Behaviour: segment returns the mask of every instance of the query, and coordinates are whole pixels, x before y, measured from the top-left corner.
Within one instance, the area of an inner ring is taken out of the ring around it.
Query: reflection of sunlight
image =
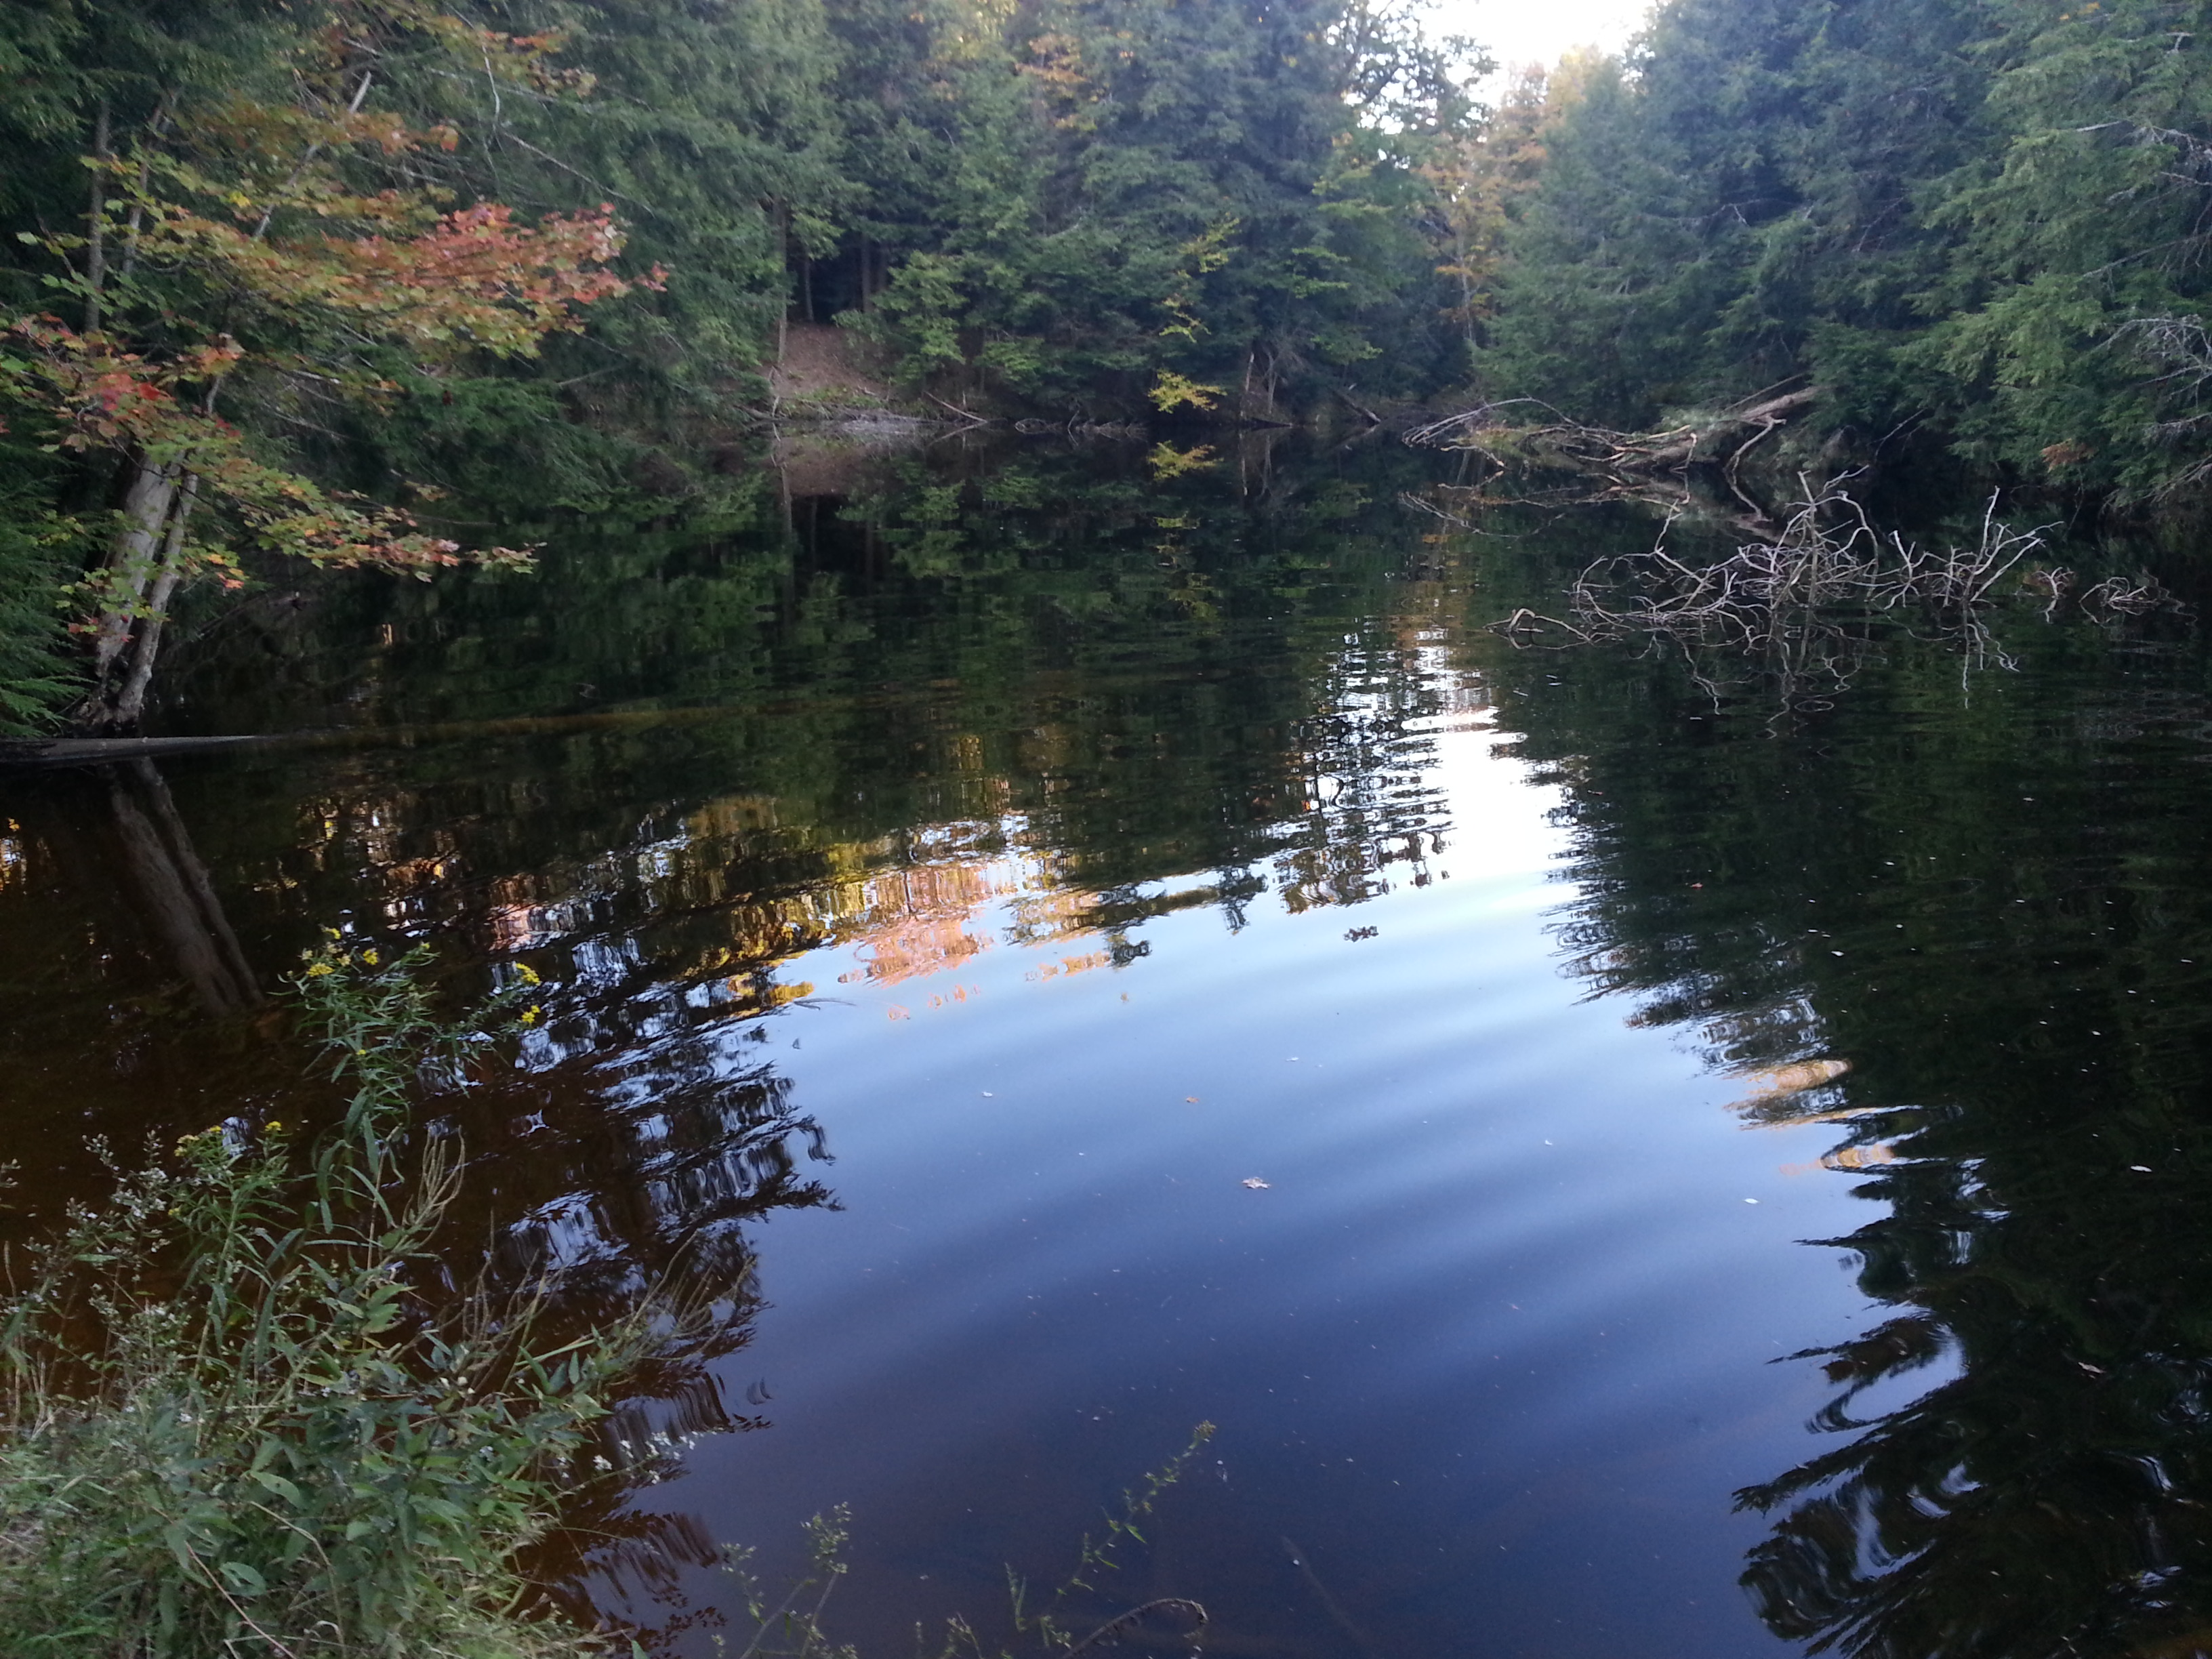
[[[1444,647],[1419,634],[1383,665],[1350,652],[1339,663],[1335,740],[1287,758],[1306,778],[1304,809],[1270,825],[1267,880],[1284,913],[1358,904],[1392,891],[1389,866],[1404,867],[1411,885],[1427,886],[1454,824],[1479,826],[1468,873],[1540,866],[1548,860],[1553,832],[1543,820],[1511,809],[1528,788],[1525,767],[1499,763],[1486,689],[1451,668]],[[1022,978],[1037,984],[1115,963],[1116,949],[1044,956],[1053,947],[1109,934],[1155,915],[1223,901],[1222,872],[1192,871],[1105,892],[1069,884],[1044,826],[1012,814],[998,820],[915,826],[902,840],[907,860],[808,896],[822,927],[812,943],[848,950],[858,965],[839,975],[840,983],[889,986],[960,968],[997,944],[1039,953]],[[1420,712],[1406,707],[1411,687],[1418,687]],[[1500,840],[1506,824],[1517,827],[1513,845]]]
[[[1528,810],[1530,792],[1553,793],[1530,782],[1528,768],[1496,752],[1501,738],[1478,688],[1470,687],[1453,713],[1414,728],[1435,738],[1436,748],[1424,780],[1443,797],[1443,817],[1454,828],[1451,838],[1432,837],[1437,852],[1451,854],[1439,874],[1449,875],[1455,868],[1464,878],[1547,868],[1558,860],[1557,830],[1546,812]]]

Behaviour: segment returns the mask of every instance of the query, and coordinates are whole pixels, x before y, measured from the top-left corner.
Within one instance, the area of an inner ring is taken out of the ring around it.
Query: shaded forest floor
[[[886,410],[896,407],[896,392],[877,370],[869,343],[835,324],[791,323],[787,328],[781,361],[763,366],[781,415],[827,415],[855,410]]]

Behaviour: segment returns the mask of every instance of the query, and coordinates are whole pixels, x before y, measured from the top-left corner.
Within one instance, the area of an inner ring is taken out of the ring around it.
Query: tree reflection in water
[[[1568,787],[1585,898],[1561,928],[1583,973],[1642,1002],[1641,1022],[1691,1024],[1722,1069],[1765,1068],[1768,1086],[1742,1105],[1747,1123],[1835,1121],[1844,1133],[1829,1167],[1856,1173],[1879,1217],[1832,1245],[1856,1256],[1860,1287],[1892,1311],[1855,1340],[1791,1360],[1820,1362],[1837,1392],[1811,1426],[1844,1443],[1739,1497],[1775,1520],[1742,1582],[1778,1636],[1885,1659],[2019,1659],[2049,1655],[2203,1653],[2212,1642],[2212,1229],[2202,1199],[2212,1159],[2212,787],[2202,742],[2211,713],[2198,653],[2120,629],[2047,627],[2014,617],[2006,643],[2019,672],[1961,677],[1940,642],[1891,640],[1849,698],[1782,733],[1755,694],[1718,708],[1680,672],[1653,659],[1494,658],[1522,751]]]
[[[220,729],[353,726],[360,740],[119,771],[13,778],[0,926],[42,972],[5,1040],[0,1109],[46,1133],[39,1193],[13,1226],[100,1179],[83,1135],[167,1138],[240,1108],[313,1118],[306,1055],[259,1000],[325,923],[434,945],[451,1005],[526,968],[543,978],[542,1011],[517,1058],[434,1108],[468,1149],[465,1196],[449,1238],[456,1283],[476,1261],[514,1280],[550,1270],[549,1328],[580,1330],[618,1313],[647,1282],[676,1274],[715,1298],[716,1318],[672,1344],[620,1413],[554,1577],[589,1567],[638,1607],[708,1541],[681,1517],[642,1518],[628,1497],[692,1437],[760,1420],[717,1390],[714,1362],[744,1341],[759,1304],[747,1230],[772,1212],[835,1201],[811,1165],[828,1152],[772,1055],[781,1014],[838,991],[801,978],[800,957],[836,945],[877,982],[938,974],[947,995],[967,955],[996,946],[1054,945],[1054,973],[1121,963],[1144,953],[1146,922],[1194,906],[1238,907],[1273,886],[1293,908],[1351,902],[1426,878],[1448,825],[1425,775],[1434,717],[1454,708],[1433,570],[1413,582],[1393,484],[1276,467],[1261,442],[1215,477],[1154,480],[1141,458],[1045,456],[951,484],[906,462],[834,498],[767,492],[756,521],[690,535],[584,531],[550,552],[543,583],[380,584],[338,579],[179,653],[168,720]]]

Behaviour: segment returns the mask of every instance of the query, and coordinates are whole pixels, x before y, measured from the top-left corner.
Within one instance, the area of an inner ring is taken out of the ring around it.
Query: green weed
[[[298,1000],[352,1090],[342,1124],[304,1152],[281,1124],[228,1122],[183,1138],[171,1156],[120,1178],[108,1202],[76,1209],[61,1237],[21,1265],[0,1317],[0,1652],[83,1659],[538,1659],[591,1646],[580,1634],[528,1613],[517,1553],[553,1525],[568,1462],[605,1409],[609,1390],[647,1353],[668,1310],[647,1305],[625,1322],[551,1348],[534,1339],[542,1290],[439,1296],[428,1243],[458,1186],[452,1143],[409,1137],[410,1095],[453,1071],[471,1038],[433,1019],[415,975],[421,952],[390,964],[332,948],[296,978]]]

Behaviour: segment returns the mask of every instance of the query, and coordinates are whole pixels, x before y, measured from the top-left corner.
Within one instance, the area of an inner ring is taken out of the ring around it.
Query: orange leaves
[[[463,549],[454,541],[423,534],[405,513],[333,496],[307,479],[261,461],[235,428],[205,410],[200,399],[179,394],[222,380],[243,354],[228,337],[158,364],[118,348],[104,336],[80,334],[52,318],[19,319],[0,337],[12,349],[0,350],[0,398],[38,407],[54,424],[57,447],[76,450],[114,449],[155,466],[190,473],[198,480],[198,493],[247,539],[264,549],[331,566],[373,565],[422,574],[464,562]],[[191,567],[238,586],[235,564],[212,544],[191,548]],[[475,562],[526,563],[527,551],[496,548],[465,556]]]
[[[167,441],[167,430],[184,412],[174,394],[178,386],[218,378],[237,362],[242,352],[229,338],[158,365],[118,348],[103,335],[81,335],[50,317],[19,319],[7,328],[5,339],[27,355],[0,355],[0,395],[43,409],[58,428],[58,447],[81,450],[103,447],[156,450]]]
[[[412,238],[325,239],[318,252],[322,261],[320,301],[375,319],[388,334],[424,348],[460,343],[511,355],[528,355],[546,333],[580,327],[574,308],[627,293],[633,286],[659,287],[665,274],[658,269],[642,279],[624,278],[604,268],[619,254],[624,239],[605,204],[594,213],[550,216],[533,228],[519,226],[503,204],[486,204],[442,216],[428,231]]]
[[[556,94],[585,91],[590,77],[552,67],[563,35],[489,33],[448,15],[439,0],[331,0],[327,27],[309,30],[283,97],[242,93],[164,112],[125,154],[87,158],[99,181],[93,210],[128,252],[102,266],[74,258],[92,240],[61,231],[24,234],[70,269],[61,288],[85,297],[87,315],[120,330],[145,319],[152,338],[226,331],[210,345],[137,351],[122,332],[74,331],[53,318],[0,318],[0,409],[33,414],[55,449],[112,452],[199,507],[172,521],[191,528],[191,568],[234,582],[217,549],[220,537],[326,564],[374,564],[422,573],[462,558],[458,544],[425,534],[404,514],[331,494],[260,459],[242,433],[212,412],[225,381],[231,406],[273,384],[314,382],[318,396],[373,400],[392,390],[381,357],[387,348],[433,367],[477,353],[527,357],[552,333],[577,329],[581,308],[663,281],[614,271],[624,240],[610,205],[526,224],[497,202],[460,207],[408,156],[459,149],[463,135],[450,123],[422,127],[369,101],[399,46],[441,48],[467,72]],[[511,562],[527,555],[495,549],[470,556]]]
[[[608,206],[574,216],[550,216],[534,227],[515,223],[511,208],[489,203],[429,218],[415,199],[388,191],[374,197],[316,199],[301,204],[316,217],[345,217],[369,228],[368,234],[347,236],[319,230],[261,235],[252,205],[234,221],[167,204],[147,224],[144,257],[185,263],[226,277],[239,297],[300,321],[318,312],[340,313],[349,324],[428,355],[449,356],[474,348],[507,356],[531,356],[546,334],[578,328],[575,308],[642,288],[659,289],[665,275],[658,268],[643,277],[625,277],[605,268],[620,254],[624,238]]]

